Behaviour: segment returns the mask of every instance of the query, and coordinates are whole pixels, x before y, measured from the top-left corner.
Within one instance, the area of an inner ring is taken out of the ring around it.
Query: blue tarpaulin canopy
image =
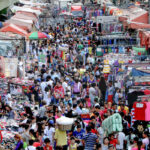
[[[133,76],[150,76],[150,73],[139,70],[138,70],[134,68],[133,67],[131,74]]]

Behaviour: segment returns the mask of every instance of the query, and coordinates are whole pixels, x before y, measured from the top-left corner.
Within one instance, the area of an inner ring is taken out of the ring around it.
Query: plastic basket
[[[59,131],[60,130],[64,131],[71,130],[72,126],[72,124],[68,125],[62,125],[58,124]]]

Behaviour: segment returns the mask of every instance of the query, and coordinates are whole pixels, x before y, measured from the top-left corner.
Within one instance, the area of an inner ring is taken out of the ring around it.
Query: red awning
[[[31,20],[35,22],[38,21],[37,17],[28,15],[23,13],[17,12],[16,11],[15,17],[20,18],[20,19]]]
[[[71,6],[71,11],[82,11],[82,6]]]
[[[11,25],[8,25],[4,27],[1,29],[0,28],[0,32],[10,32],[24,36],[26,36],[28,34],[27,31],[13,24],[9,24]]]
[[[129,24],[128,23],[128,28],[137,29],[150,29],[150,24],[146,24],[142,23],[144,24],[140,23],[132,22]]]
[[[126,16],[120,16],[119,19],[119,21],[123,22],[124,21],[128,19]]]
[[[24,29],[28,29],[30,32],[32,30],[32,26],[33,24],[25,22],[23,22],[20,20],[15,20],[12,19],[8,20],[4,23],[6,27],[8,24],[15,24],[15,25],[20,27]]]
[[[15,13],[20,13],[28,16],[33,17],[38,19],[35,13],[28,12],[22,11],[18,11]]]
[[[144,12],[146,13],[140,15],[139,17],[136,17],[130,21],[137,22],[148,24],[148,12]]]

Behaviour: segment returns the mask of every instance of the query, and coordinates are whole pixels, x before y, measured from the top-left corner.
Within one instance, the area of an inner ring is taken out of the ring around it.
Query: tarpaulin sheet
[[[150,73],[149,73],[135,69],[136,68],[133,68],[131,73],[133,77],[134,76],[150,76]]]

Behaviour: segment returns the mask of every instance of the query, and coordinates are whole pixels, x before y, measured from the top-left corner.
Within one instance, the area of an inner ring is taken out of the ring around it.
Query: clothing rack
[[[150,80],[150,76],[140,76],[136,77],[129,77],[129,80],[135,79],[133,80],[138,80],[143,78],[143,80]]]
[[[144,95],[142,96],[138,96],[137,102],[138,101],[146,101],[150,100],[150,95]]]
[[[130,47],[134,45],[135,44],[130,45],[124,44],[126,45],[120,44],[110,44],[106,45],[98,45],[101,47],[119,47],[117,46]]]
[[[111,36],[107,35],[105,36],[100,36],[101,39],[115,39],[113,38],[118,39],[138,39],[135,37],[131,37],[120,35],[119,36],[115,35],[113,36],[112,34]]]
[[[140,88],[140,91],[142,87],[143,89],[143,87],[147,89],[150,89],[150,86],[145,86],[147,85],[143,86],[145,85],[140,86],[142,85],[138,86],[132,86],[128,89],[135,89],[139,90]]]
[[[150,62],[148,61],[144,61],[146,62],[141,63],[143,62],[137,63],[128,63],[123,65],[126,65],[130,67],[137,67],[146,66],[150,65]]]

